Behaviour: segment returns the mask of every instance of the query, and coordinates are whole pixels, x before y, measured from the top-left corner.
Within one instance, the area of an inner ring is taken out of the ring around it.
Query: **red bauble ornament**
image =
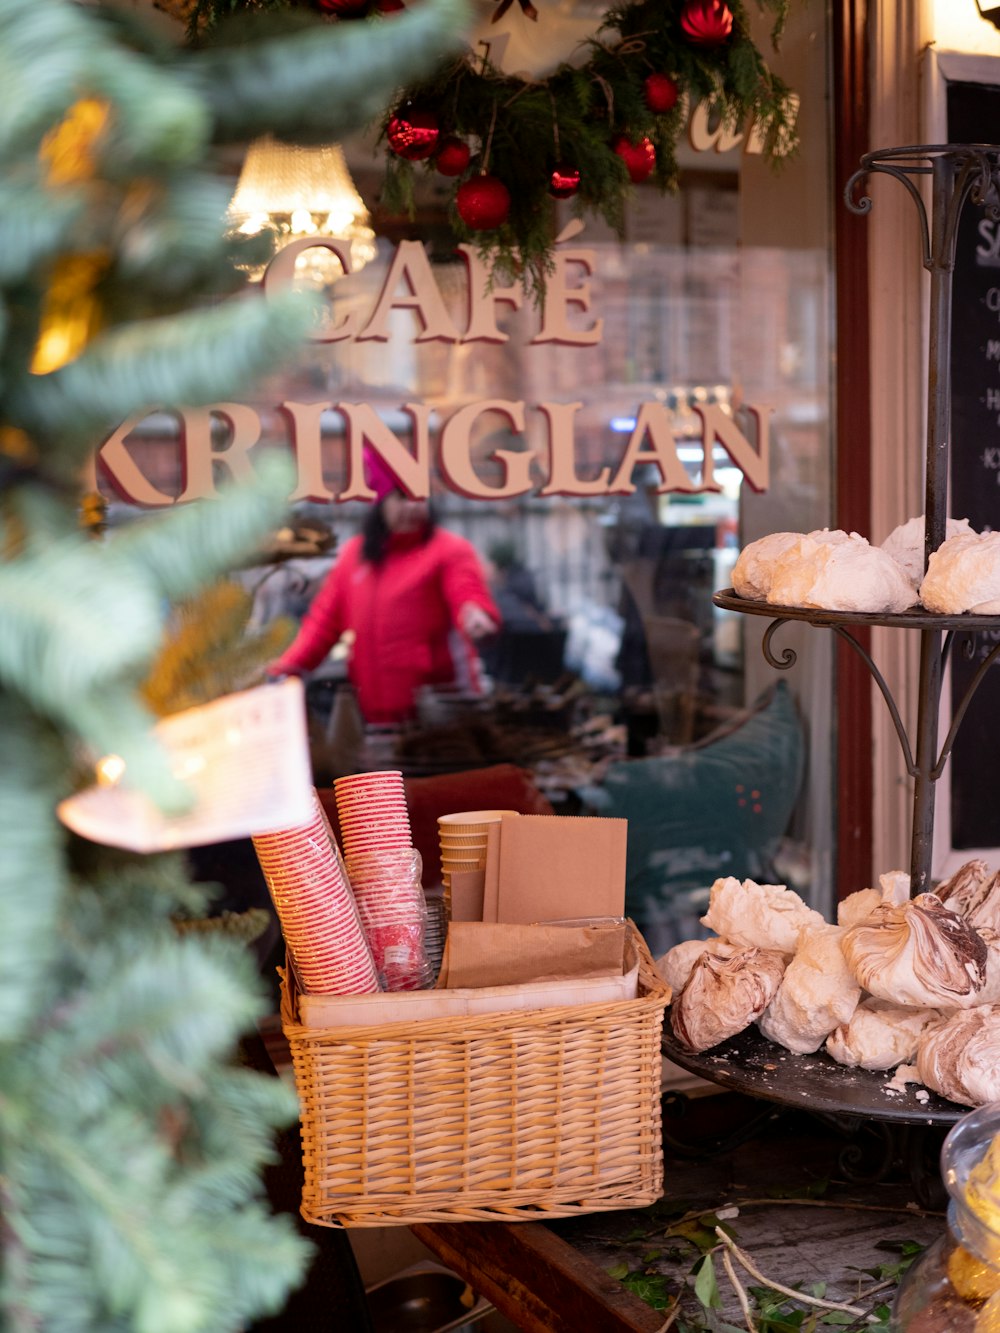
[[[681,26],[685,35],[692,44],[707,46],[716,46],[726,41],[731,33],[733,25],[733,14],[723,0],[688,0],[681,14]]]
[[[647,107],[655,114],[663,114],[671,110],[677,102],[679,94],[678,84],[669,75],[654,72],[647,76],[644,82],[644,94]]]
[[[406,7],[402,0],[376,0],[375,8],[380,12],[384,14],[393,13],[403,11]]]
[[[578,190],[581,177],[578,169],[568,164],[561,163],[552,168],[548,189],[550,194],[558,199],[570,198]]]
[[[490,175],[477,175],[462,183],[456,193],[456,205],[459,215],[471,230],[492,230],[503,224],[509,216],[510,196],[508,189],[498,178]]]
[[[654,169],[656,160],[655,147],[649,138],[645,137],[634,143],[627,135],[623,134],[616,137],[612,145],[614,151],[625,163],[631,181],[636,184],[641,183],[648,179]]]
[[[341,17],[354,17],[359,16],[367,10],[370,0],[316,0],[317,7],[324,12]]]
[[[471,149],[465,141],[455,136],[446,136],[440,143],[434,156],[434,165],[441,174],[452,177],[461,175],[467,168],[471,159]]]
[[[389,121],[386,133],[388,143],[393,152],[408,160],[414,161],[429,158],[436,148],[440,133],[437,118],[433,112],[401,108]]]

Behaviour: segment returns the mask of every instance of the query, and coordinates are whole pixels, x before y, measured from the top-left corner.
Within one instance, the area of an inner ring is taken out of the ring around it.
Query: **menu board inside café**
[[[968,519],[976,532],[1000,530],[1000,219],[992,218],[990,209],[968,199],[960,219],[953,287],[951,350],[952,403],[949,516]],[[1000,810],[988,774],[988,760],[1000,750],[1000,665],[994,664],[980,685],[959,730],[950,764],[951,844],[956,849],[1000,847]],[[980,83],[949,82],[947,90],[948,139],[951,144],[995,144],[1000,142],[1000,86]],[[1000,640],[1000,629],[978,634],[971,659],[966,654],[967,635],[958,636],[951,655],[951,713],[956,709],[979,665]]]

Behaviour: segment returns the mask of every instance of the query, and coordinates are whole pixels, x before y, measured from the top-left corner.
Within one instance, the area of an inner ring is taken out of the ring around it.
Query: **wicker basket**
[[[308,1029],[297,1023],[296,994],[285,978],[282,995],[282,1024],[290,1045],[300,1101],[305,1178],[301,1211],[305,1220],[319,1225],[354,1227],[441,1221],[538,1219],[649,1205],[661,1196],[662,1180],[660,1035],[669,991],[657,973],[642,937],[630,922],[629,939],[639,958],[639,995],[633,1000],[366,1027]]]

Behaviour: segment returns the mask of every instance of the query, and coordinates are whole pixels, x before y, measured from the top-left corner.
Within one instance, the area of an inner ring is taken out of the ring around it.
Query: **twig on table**
[[[812,1296],[768,1278],[756,1267],[749,1255],[736,1245],[721,1227],[716,1227],[715,1231],[726,1250],[729,1250],[747,1272],[765,1286],[798,1302],[819,1308],[839,1311],[862,1317],[868,1313],[859,1307],[845,1303],[828,1301]]]
[[[681,1296],[679,1292],[665,1321],[655,1333],[668,1333],[675,1322],[680,1312],[681,1302]]]
[[[750,1308],[747,1294],[735,1271],[728,1247],[722,1246],[721,1251],[722,1262],[728,1278],[737,1296],[749,1333],[756,1333],[756,1328]]]

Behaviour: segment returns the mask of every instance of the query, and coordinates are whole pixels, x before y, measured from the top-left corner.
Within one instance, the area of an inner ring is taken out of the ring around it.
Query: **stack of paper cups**
[[[373,956],[328,821],[315,792],[313,818],[305,825],[275,833],[253,836],[253,843],[281,925],[282,932],[299,981],[304,991],[321,994],[365,994],[381,990]]]
[[[479,810],[447,814],[439,817],[438,826],[446,914],[450,919],[451,893],[451,874],[459,872],[485,870],[488,831],[491,824],[499,823],[505,815],[514,815],[519,812],[504,810]]]
[[[371,852],[412,847],[412,837],[401,771],[383,771],[346,776],[335,780],[334,789],[345,860],[351,862]]]
[[[335,781],[334,788],[349,877],[376,964],[389,990],[416,989],[431,985],[433,972],[424,947],[427,912],[421,881],[421,862],[412,840],[402,776],[397,770],[346,776]]]

